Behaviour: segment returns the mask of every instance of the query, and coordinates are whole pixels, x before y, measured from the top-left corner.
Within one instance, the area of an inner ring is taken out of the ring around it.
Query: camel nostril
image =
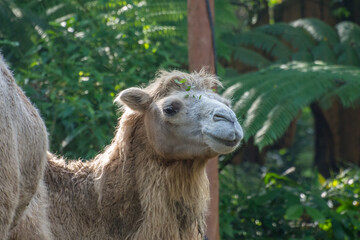
[[[231,117],[224,114],[222,114],[216,113],[215,115],[214,113],[213,120],[216,121],[225,121],[233,123],[234,122],[231,118]]]

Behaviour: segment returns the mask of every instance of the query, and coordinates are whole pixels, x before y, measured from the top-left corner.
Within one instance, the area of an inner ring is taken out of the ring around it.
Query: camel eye
[[[175,115],[178,111],[178,109],[176,109],[172,106],[168,106],[163,109],[164,113],[170,116],[171,116]]]
[[[182,103],[178,101],[174,100],[176,101],[173,101],[169,104],[167,104],[164,106],[163,111],[166,115],[170,116],[174,116],[175,114],[179,112],[182,106]]]

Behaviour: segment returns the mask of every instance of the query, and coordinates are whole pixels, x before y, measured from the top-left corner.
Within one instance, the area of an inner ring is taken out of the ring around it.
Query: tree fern
[[[227,97],[232,97],[235,110],[239,118],[243,119],[246,141],[253,136],[257,145],[261,148],[272,143],[283,134],[293,119],[303,107],[315,101],[319,101],[323,107],[329,107],[334,98],[339,98],[342,104],[347,107],[360,103],[360,43],[360,27],[353,23],[347,22],[339,23],[334,29],[322,21],[315,19],[300,19],[289,24],[283,23],[262,26],[235,36],[238,38],[228,40],[233,46],[233,54],[235,59],[247,65],[257,67],[259,71],[230,78],[227,84],[227,90],[223,93]],[[258,49],[262,50],[266,54],[260,55]]]
[[[331,87],[331,83],[323,79],[317,78],[316,74],[311,74],[311,79],[301,79],[302,72],[290,71],[286,70],[282,70],[278,73],[274,73],[275,76],[270,76],[278,79],[270,86],[269,86],[265,93],[263,91],[251,105],[247,113],[249,116],[244,123],[245,128],[249,129],[250,135],[255,134],[260,130],[265,122],[263,120],[277,112],[274,111],[279,103],[281,108],[291,99],[292,101],[284,109],[291,117],[290,121],[299,111],[299,101],[305,101],[305,105],[309,103],[305,97],[308,95],[312,96],[322,94],[329,88]],[[298,99],[292,99],[293,94],[297,95]],[[303,104],[300,104],[300,110]],[[316,88],[312,86],[316,84]],[[299,76],[301,80],[299,82]]]
[[[360,69],[356,67],[319,63],[292,62],[287,64],[280,64],[271,66],[254,73],[245,74],[231,80],[230,85],[233,84],[224,94],[233,96],[236,111],[239,117],[244,119],[243,123],[245,130],[247,139],[253,136],[255,137],[255,143],[261,148],[267,145],[271,144],[283,134],[293,119],[303,107],[316,100],[327,101],[331,101],[333,97],[338,97],[346,106],[350,106],[360,100]],[[344,84],[339,88],[339,83]]]

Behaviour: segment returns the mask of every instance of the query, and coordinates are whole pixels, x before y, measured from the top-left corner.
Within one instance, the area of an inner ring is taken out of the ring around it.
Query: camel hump
[[[42,178],[46,163],[46,151],[48,147],[47,131],[45,125],[36,109],[30,102],[20,88],[17,86],[12,74],[5,62],[3,57],[0,54],[0,160],[0,189],[7,194],[1,194],[0,199],[0,239],[7,239],[11,230],[13,235],[31,201],[37,192]]]

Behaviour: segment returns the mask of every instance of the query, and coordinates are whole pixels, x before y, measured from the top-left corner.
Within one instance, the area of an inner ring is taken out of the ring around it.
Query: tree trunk
[[[315,121],[315,165],[324,177],[330,177],[332,172],[338,172],[339,168],[349,163],[351,164],[360,165],[360,128],[358,127],[360,120],[360,107],[350,108],[344,108],[338,100],[335,100],[329,109],[323,109],[316,103],[312,104],[311,107]]]
[[[314,165],[316,165],[320,173],[326,178],[330,177],[330,169],[336,170],[337,166],[335,158],[335,145],[333,135],[334,137],[331,127],[327,121],[326,117],[324,116],[324,112],[322,108],[316,103],[312,103],[311,107],[314,118],[315,142],[315,160]]]
[[[188,0],[188,43],[189,65],[189,71],[199,71],[202,67],[206,67],[210,72],[215,73],[215,62],[212,41],[210,24],[207,11],[206,0]],[[210,194],[211,198],[209,208],[209,213],[207,219],[207,228],[206,235],[209,240],[216,240],[220,239],[219,232],[219,222],[218,205],[219,201],[218,164],[218,158],[212,158],[207,165],[207,171],[210,183]],[[214,16],[214,0],[209,0],[212,16]]]
[[[318,18],[332,26],[336,24],[336,19],[331,13],[331,0],[319,0],[315,1],[311,0],[287,0],[281,4],[276,6],[274,10],[275,17],[275,22],[288,22],[296,20],[300,18]]]

